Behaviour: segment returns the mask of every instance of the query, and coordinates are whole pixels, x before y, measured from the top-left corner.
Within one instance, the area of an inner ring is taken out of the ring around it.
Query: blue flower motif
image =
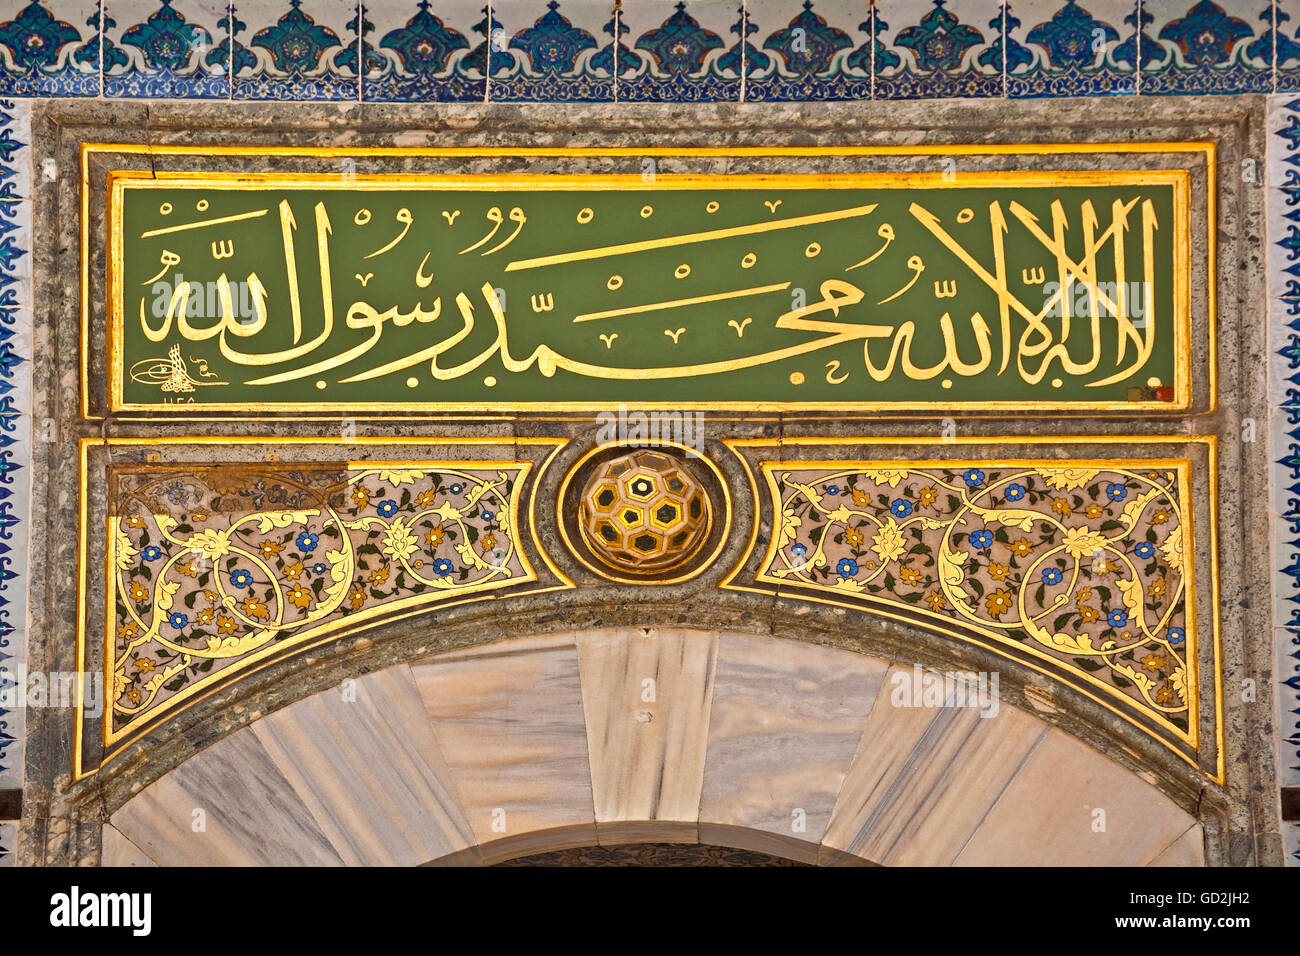
[[[1109,483],[1106,488],[1106,493],[1108,498],[1113,501],[1118,501],[1122,500],[1127,496],[1128,490],[1123,484],[1117,483]]]
[[[379,515],[386,518],[391,517],[397,512],[398,508],[397,503],[391,499],[387,499],[377,504],[376,509]]]
[[[790,550],[793,555],[798,558],[803,558],[807,552],[807,546],[802,543],[797,543],[791,546]]]
[[[1153,556],[1155,552],[1155,546],[1146,540],[1138,544],[1134,550],[1137,556],[1145,559]]]
[[[327,569],[327,565],[323,562],[318,562],[312,566],[311,570],[313,574],[320,575],[324,574]]]
[[[1019,501],[1025,496],[1026,490],[1024,486],[1019,484],[1011,484],[1005,490],[1005,496],[1008,501]]]
[[[1043,583],[1047,585],[1054,585],[1059,584],[1062,580],[1062,572],[1057,568],[1044,568],[1041,575]]]
[[[890,510],[893,515],[898,518],[904,518],[911,514],[913,510],[913,505],[907,500],[901,498],[895,500],[891,503]]]
[[[481,515],[482,520],[486,523],[490,523],[494,520],[495,516],[494,512],[488,510],[484,510]]]
[[[299,550],[303,552],[309,552],[314,550],[318,543],[318,535],[304,531],[299,534],[296,539],[296,545]]]
[[[169,617],[169,623],[172,628],[178,630],[187,626],[188,622],[188,618],[186,614],[178,612],[174,612]]]
[[[963,475],[963,479],[968,487],[975,488],[982,484],[985,480],[986,476],[980,469],[968,469]]]
[[[160,558],[162,554],[161,549],[156,546],[148,546],[143,550],[142,555],[143,559],[151,562]]]
[[[971,533],[970,540],[972,545],[981,550],[986,550],[992,546],[994,539],[993,533],[986,529],[981,529]]]
[[[230,577],[231,584],[235,587],[241,589],[250,586],[253,580],[250,572],[242,569],[237,569],[231,572]]]
[[[449,488],[450,494],[459,494],[462,492],[463,488],[462,484],[458,483],[453,483]]]
[[[441,576],[447,576],[452,572],[453,568],[452,562],[449,559],[441,558],[434,561],[433,565],[433,569],[435,573]]]
[[[1183,628],[1179,627],[1171,627],[1167,633],[1167,638],[1171,644],[1180,644],[1184,642],[1185,638],[1185,632]]]
[[[825,489],[827,494],[831,496],[836,496],[840,493],[837,485],[831,484],[833,485],[827,485]]]
[[[859,566],[853,559],[845,557],[838,562],[836,570],[840,577],[846,579],[855,576],[859,570]]]
[[[1107,618],[1108,624],[1112,627],[1120,627],[1125,625],[1128,620],[1128,615],[1127,611],[1120,609],[1116,609],[1108,612]]]

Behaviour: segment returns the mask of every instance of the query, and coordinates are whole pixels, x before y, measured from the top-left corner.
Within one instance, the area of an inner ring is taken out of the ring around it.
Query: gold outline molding
[[[1225,783],[1224,725],[1220,623],[1217,518],[1217,437],[1212,435],[1186,436],[1039,436],[957,437],[944,442],[924,437],[875,437],[722,439],[743,465],[755,502],[755,519],[746,548],[718,587],[845,608],[919,627],[982,648],[1023,665],[1058,682],[1062,670],[1099,689],[1095,692],[1076,684],[1065,684],[1140,730],[1217,783]],[[780,580],[762,575],[776,545],[773,535],[755,569],[746,578],[759,587],[736,583],[753,558],[764,506],[778,504],[771,467],[959,467],[965,464],[1025,466],[1113,465],[1117,467],[1165,467],[1177,470],[1182,510],[1183,547],[1188,566],[1186,611],[1188,685],[1195,688],[1195,699],[1189,702],[1188,731],[1184,733],[1157,716],[1140,711],[1143,716],[1192,749],[1192,756],[1152,730],[1150,725],[1137,718],[1130,698],[1084,671],[1075,671],[1058,659],[975,625],[967,625],[992,643],[978,642],[954,632],[951,621],[915,607],[900,615],[884,608],[805,593],[782,591]],[[943,444],[988,446],[1049,444],[1205,446],[1207,452],[1209,533],[1212,668],[1215,708],[1215,771],[1206,770],[1200,763],[1202,700],[1195,537],[1197,503],[1192,491],[1195,462],[1192,458],[1027,458],[1023,456],[968,458],[933,458],[823,459],[781,458],[751,463],[740,449],[775,448],[779,454],[787,447],[850,446],[907,446],[928,450]],[[1008,645],[1051,664],[1043,664],[1006,654],[997,645]],[[754,464],[763,475],[766,495],[761,497]],[[1110,696],[1130,705],[1126,710],[1108,701]]]
[[[1036,400],[975,402],[968,401],[804,402],[674,401],[673,406],[688,410],[877,413],[881,412],[982,410],[995,412],[1132,414],[1145,412],[1171,415],[1190,412],[1195,404],[1192,369],[1190,169],[1117,170],[968,172],[946,183],[939,172],[872,172],[824,174],[663,174],[649,185],[637,174],[358,174],[349,182],[321,173],[209,173],[157,170],[147,175],[125,169],[108,173],[106,276],[108,367],[106,374],[106,413],[143,412],[193,419],[198,408],[209,418],[224,418],[227,411],[294,412],[321,408],[311,403],[216,402],[199,406],[126,403],[122,401],[120,269],[121,261],[120,190],[124,182],[147,187],[276,182],[288,188],[386,188],[395,180],[416,189],[455,185],[476,190],[542,182],[551,188],[716,188],[749,188],[755,185],[829,188],[868,185],[878,188],[900,188],[921,183],[944,189],[1005,183],[1018,176],[1026,186],[1059,183],[1144,183],[1174,186],[1174,401],[1055,402]],[[958,155],[1200,154],[1205,158],[1207,178],[1208,412],[1217,407],[1215,195],[1217,168],[1214,142],[1183,142],[888,146],[766,147],[558,147],[357,147],[153,146],[137,144],[83,143],[81,148],[82,198],[81,378],[83,419],[99,420],[90,411],[89,218],[91,157],[98,154],[167,156],[427,157],[431,158],[672,156],[677,157],[864,157]],[[389,402],[330,405],[338,413],[409,413],[593,411],[607,407],[609,402],[539,402]],[[627,402],[628,409],[660,408],[662,402]]]
[[[88,513],[89,455],[93,447],[150,447],[174,445],[248,445],[421,446],[440,445],[555,446],[541,463],[530,460],[437,460],[461,468],[510,466],[518,469],[518,480],[510,502],[512,525],[519,530],[524,486],[532,478],[527,501],[533,543],[539,559],[560,583],[511,591],[505,598],[572,589],[576,584],[556,566],[537,538],[534,519],[538,478],[549,463],[570,441],[564,438],[466,437],[360,437],[347,442],[317,436],[298,438],[255,436],[163,436],[146,438],[83,438],[79,440],[79,479],[77,629],[77,701],[74,732],[73,780],[78,780],[97,772],[137,740],[216,692],[289,657],[373,627],[472,602],[498,599],[499,589],[538,583],[541,579],[522,546],[517,553],[524,575],[508,581],[482,583],[448,594],[449,600],[439,600],[438,595],[416,595],[327,623],[303,633],[298,641],[290,638],[253,652],[222,671],[204,678],[168,699],[168,704],[113,731],[107,699],[101,719],[101,739],[105,751],[97,767],[86,770],[83,761],[85,686],[88,628],[90,613],[87,574],[89,563],[90,533]],[[107,648],[115,603],[108,589],[113,576],[112,515],[106,515],[103,581],[105,589],[103,642]],[[182,469],[188,464],[213,465],[217,462],[138,463],[142,469]],[[349,465],[368,469],[396,462],[380,459],[348,461]],[[105,649],[102,664],[106,691],[111,685],[111,656]],[[267,462],[269,470],[285,463]]]

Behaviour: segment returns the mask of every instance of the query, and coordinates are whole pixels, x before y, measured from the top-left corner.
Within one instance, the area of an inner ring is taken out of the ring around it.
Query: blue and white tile
[[[1276,0],[1274,9],[1275,27],[1273,39],[1275,74],[1275,89],[1279,92],[1291,92],[1300,91],[1300,0]]]
[[[359,50],[358,33],[359,7],[356,0],[286,0],[237,0],[233,8],[235,17],[233,93],[234,99],[289,100],[356,100],[359,96],[357,65]]]
[[[874,97],[878,99],[913,99],[967,97],[987,98],[1004,96],[1002,37],[1002,8],[1000,0],[879,0],[876,36],[881,45],[875,56]]]
[[[1300,786],[1300,629],[1275,627],[1274,631],[1277,720],[1279,747],[1277,772],[1280,786]]]
[[[99,0],[43,0],[27,3],[17,0],[0,13],[0,96],[51,97],[97,96],[100,91]]]
[[[30,365],[32,328],[31,287],[31,201],[23,199],[0,202],[0,327],[0,671],[16,676],[5,680],[5,684],[20,683],[25,666],[27,561],[27,530],[30,525],[31,393]],[[30,168],[30,105],[24,102],[0,100],[0,172]],[[24,708],[0,708],[0,789],[21,788],[23,779]],[[3,182],[23,187],[16,177],[0,176]],[[12,833],[8,843],[0,842],[12,850]]]
[[[1138,11],[1135,0],[1087,0],[1086,6],[1076,0],[1021,0],[1007,4],[1006,52],[1009,96],[1017,98],[1117,95],[1129,95],[1136,92],[1137,36]]]
[[[17,828],[13,823],[0,823],[0,867],[12,867],[16,865],[16,850]]]
[[[533,0],[527,3],[512,3],[494,8],[494,14],[501,23],[507,39],[499,56],[510,65],[504,74],[493,68],[489,94],[491,100],[517,102],[573,102],[612,101],[614,97],[613,50],[609,50],[602,56],[602,50],[612,45],[616,5],[609,0]]]
[[[738,101],[742,92],[738,57],[726,57],[740,38],[732,30],[742,19],[741,5],[735,0],[644,0],[623,5],[620,20],[623,46],[619,50],[617,97],[620,102],[703,102]],[[634,56],[629,69],[623,68],[625,50]]]
[[[871,97],[871,23],[867,6],[824,0],[748,0],[746,5],[750,42],[757,56],[746,56],[746,100],[814,101],[819,100],[865,100]]]
[[[365,32],[367,68],[362,81],[362,99],[391,102],[483,102],[486,97],[485,65],[491,55],[484,0],[389,0],[366,6],[366,19],[374,28]],[[498,46],[503,45],[504,33],[498,35]]]
[[[1140,91],[1143,95],[1269,92],[1273,89],[1273,11],[1272,0],[1179,0],[1175,2],[1144,2],[1143,15],[1151,19],[1143,39]],[[1147,44],[1147,37],[1154,38],[1155,43]]]
[[[221,46],[229,31],[229,6],[226,0],[105,0],[106,19],[113,23],[104,32],[104,95],[111,97],[170,98],[229,98],[230,90],[228,50]]]

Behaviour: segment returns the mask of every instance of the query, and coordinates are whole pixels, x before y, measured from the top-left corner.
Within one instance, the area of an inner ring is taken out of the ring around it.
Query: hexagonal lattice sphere
[[[602,559],[623,570],[650,573],[671,568],[691,555],[706,536],[711,515],[707,492],[679,459],[665,452],[642,449],[597,465],[582,494],[579,519],[585,541]]]

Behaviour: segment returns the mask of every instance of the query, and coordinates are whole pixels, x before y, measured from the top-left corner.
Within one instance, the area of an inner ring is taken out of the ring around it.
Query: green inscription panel
[[[1118,171],[942,175],[640,176],[166,177],[114,174],[110,186],[110,404],[113,410],[177,409],[428,410],[607,408],[616,404],[723,408],[1172,410],[1189,406],[1188,183],[1185,171]]]

